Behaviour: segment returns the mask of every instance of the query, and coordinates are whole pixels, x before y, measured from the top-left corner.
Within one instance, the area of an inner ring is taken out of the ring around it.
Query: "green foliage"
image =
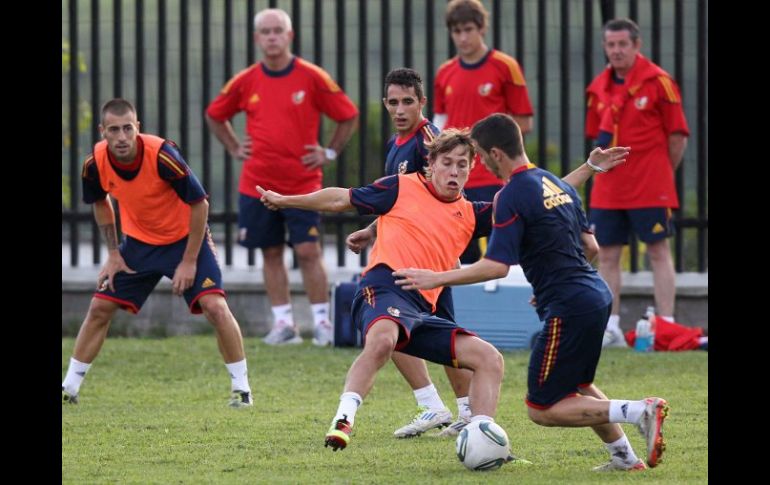
[[[497,420],[508,432],[514,453],[535,463],[532,467],[503,466],[498,472],[476,473],[466,470],[454,455],[454,440],[424,436],[409,440],[396,440],[391,433],[411,418],[416,408],[411,390],[390,362],[381,370],[374,387],[357,414],[351,445],[337,454],[323,447],[323,438],[335,412],[347,369],[360,349],[322,349],[306,344],[280,348],[268,347],[249,337],[245,343],[256,404],[252,409],[233,410],[226,407],[230,384],[213,335],[162,339],[109,338],[82,387],[79,405],[62,407],[62,483],[483,483],[587,483],[629,481],[664,483],[704,483],[708,481],[708,354],[702,351],[643,354],[626,349],[604,350],[595,381],[610,397],[641,398],[654,394],[668,398],[672,409],[664,428],[669,445],[660,466],[642,473],[597,475],[591,468],[609,459],[604,446],[589,429],[539,427],[528,420],[524,400],[529,351],[504,352],[506,368]],[[428,365],[444,402],[456,413],[451,390],[439,366]],[[644,454],[644,442],[633,426],[623,425],[637,453]],[[66,369],[74,340],[62,339],[62,376]]]
[[[72,144],[72,137],[85,132],[92,126],[91,104],[85,100],[79,100],[77,104],[78,116],[77,121],[77,134],[73,135],[70,129],[68,104],[63,103],[62,114],[62,193],[62,207],[68,209],[70,208],[69,176],[65,175],[65,152]],[[67,85],[66,78],[70,72],[70,64],[71,58],[70,45],[68,41],[62,39],[62,86]],[[87,71],[87,66],[85,60],[85,56],[78,51],[77,62],[78,75],[84,75]],[[64,98],[65,94],[63,91],[62,95]]]

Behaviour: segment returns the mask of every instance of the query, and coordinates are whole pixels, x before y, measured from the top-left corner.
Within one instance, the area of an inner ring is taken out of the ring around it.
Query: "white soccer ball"
[[[496,470],[508,461],[509,456],[511,456],[508,437],[504,429],[492,421],[486,420],[479,420],[469,423],[459,434],[456,441],[456,449],[457,457],[464,466],[471,470]]]

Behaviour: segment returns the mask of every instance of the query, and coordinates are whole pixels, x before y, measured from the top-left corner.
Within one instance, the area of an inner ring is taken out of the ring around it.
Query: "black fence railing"
[[[108,98],[121,95],[136,103],[143,130],[175,140],[211,195],[211,226],[224,247],[225,265],[233,265],[237,189],[235,172],[239,167],[207,131],[202,111],[231,75],[256,61],[252,20],[258,9],[280,6],[291,14],[295,33],[293,51],[324,67],[361,108],[360,128],[335,163],[325,168],[325,185],[359,186],[382,175],[383,147],[392,130],[381,100],[382,80],[391,67],[412,66],[422,74],[429,100],[425,115],[432,117],[433,77],[438,66],[456,52],[443,22],[444,0],[267,0],[130,0],[62,0],[62,242],[69,241],[69,265],[80,266],[79,249],[83,236],[91,239],[93,264],[100,264],[100,240],[89,208],[80,201],[80,166],[98,137],[99,105]],[[643,52],[673,75],[681,87],[692,138],[676,177],[681,206],[675,215],[674,255],[676,271],[708,271],[708,0],[637,1],[589,0],[484,0],[491,17],[488,40],[491,45],[515,56],[524,69],[535,111],[535,128],[526,140],[532,161],[562,176],[583,161],[591,146],[583,137],[584,88],[606,62],[601,45],[601,24],[611,17],[630,16],[642,28]],[[325,215],[325,238],[332,238],[337,246],[337,264],[342,266],[351,254],[344,249],[344,235],[362,226],[368,219],[347,215]],[[644,258],[635,240],[629,253],[629,270],[638,271]],[[248,256],[248,265],[256,263],[253,251]],[[590,182],[584,192],[586,203],[590,197]],[[236,119],[234,126],[242,131],[243,121]],[[321,139],[328,140],[328,122]]]

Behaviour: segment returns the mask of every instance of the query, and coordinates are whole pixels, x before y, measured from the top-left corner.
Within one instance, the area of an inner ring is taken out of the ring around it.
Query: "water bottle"
[[[636,324],[636,337],[634,345],[634,350],[638,352],[647,352],[652,349],[651,330],[650,323],[645,314]]]
[[[656,330],[656,320],[655,311],[653,306],[648,306],[645,314],[647,319],[650,323],[650,342],[649,351],[654,351],[654,346]]]

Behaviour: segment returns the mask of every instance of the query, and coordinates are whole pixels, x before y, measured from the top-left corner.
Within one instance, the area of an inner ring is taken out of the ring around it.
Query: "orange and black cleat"
[[[350,443],[350,436],[352,429],[350,424],[347,419],[347,415],[343,415],[343,419],[339,419],[333,422],[325,438],[325,447],[332,447],[333,451],[342,450]]]

